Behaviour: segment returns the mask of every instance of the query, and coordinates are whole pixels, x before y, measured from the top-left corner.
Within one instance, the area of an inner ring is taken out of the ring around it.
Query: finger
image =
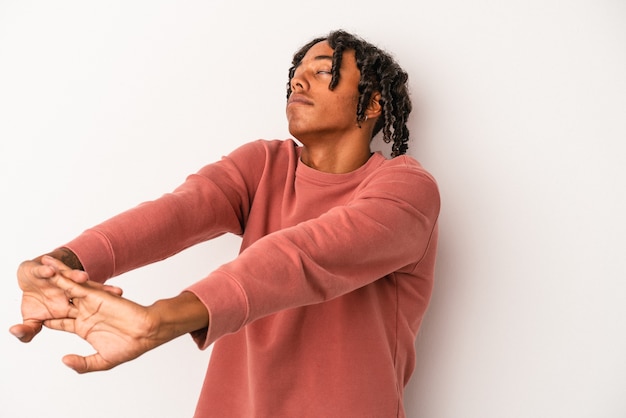
[[[46,255],[42,257],[41,261],[43,265],[50,267],[64,275],[66,277],[78,283],[83,283],[88,281],[89,277],[87,273],[81,270],[73,269],[69,267],[59,260],[52,257]]]
[[[25,323],[13,325],[8,331],[22,342],[27,343],[31,341],[42,329],[42,323],[38,321],[25,321]]]
[[[56,274],[56,270],[54,267],[35,262],[29,261],[21,264],[18,270],[18,277],[20,274],[20,270],[23,271],[26,276],[32,277],[40,279],[47,279],[51,277]],[[25,272],[28,271],[28,273]]]
[[[89,277],[87,273],[83,271],[79,270],[72,269],[70,270],[60,270],[59,272],[65,277],[77,283],[84,283],[88,281]]]
[[[82,356],[74,354],[65,355],[62,360],[64,364],[80,374],[91,372],[108,370],[114,367],[115,365],[105,361],[98,352],[89,356]]]
[[[107,291],[107,292],[116,296],[122,296],[123,294],[123,290],[119,287],[111,285],[103,285],[103,290]]]
[[[123,291],[120,287],[111,285],[98,283],[99,282],[88,281],[85,285],[86,288],[93,290],[104,291],[112,295],[117,296],[122,296]]]
[[[88,293],[88,290],[80,284],[72,280],[67,278],[60,274],[57,274],[49,279],[50,283],[56,286],[65,292],[68,299],[73,299],[85,297]]]
[[[60,319],[53,319],[45,320],[43,323],[44,326],[50,329],[61,331],[64,331],[72,333],[76,333],[75,325],[76,321],[72,318],[62,318]]]

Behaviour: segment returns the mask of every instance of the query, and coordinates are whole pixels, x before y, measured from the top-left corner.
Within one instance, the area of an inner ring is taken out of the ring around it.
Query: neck
[[[334,146],[325,146],[321,145],[311,146],[304,145],[301,155],[302,162],[308,166],[322,172],[338,174],[347,173],[356,170],[367,162],[371,155],[371,153],[368,142],[367,145],[353,146],[348,147],[337,144]]]

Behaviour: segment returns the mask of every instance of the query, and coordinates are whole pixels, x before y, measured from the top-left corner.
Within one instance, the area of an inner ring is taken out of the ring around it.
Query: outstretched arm
[[[67,278],[77,283],[86,283],[89,276],[82,270],[82,266],[76,255],[66,248],[60,248],[46,255],[38,257],[32,260],[22,262],[17,270],[18,283],[23,293],[21,307],[23,322],[10,327],[10,332],[23,342],[30,342],[41,330],[43,321],[52,318],[64,318],[67,314],[69,303],[62,290],[52,284],[50,280],[57,272],[57,268],[61,267],[67,271]],[[122,295],[122,290],[113,286],[97,285],[102,289],[117,295]]]
[[[46,258],[43,263],[58,272],[48,279],[50,284],[62,292],[67,303],[65,317],[48,319],[42,323],[49,328],[74,333],[92,345],[96,352],[87,356],[72,354],[64,356],[63,362],[78,373],[107,370],[138,357],[148,351],[179,336],[208,326],[208,313],[204,305],[191,292],[184,292],[171,299],[160,300],[149,306],[145,307],[107,291],[100,284],[90,281],[79,283],[71,278],[77,272],[65,269],[57,260]]]

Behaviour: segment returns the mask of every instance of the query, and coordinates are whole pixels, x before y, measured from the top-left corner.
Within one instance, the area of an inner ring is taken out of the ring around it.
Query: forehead
[[[334,51],[330,46],[327,41],[322,41],[312,45],[296,66],[296,67],[305,66],[321,62],[324,62],[329,64],[332,63],[332,56]]]
[[[313,45],[307,52],[299,64],[306,64],[311,62],[326,61],[332,62],[332,58],[334,50],[325,39]],[[352,50],[346,50],[343,54],[341,68],[344,69],[352,67],[356,68],[355,52]]]
[[[334,50],[332,49],[327,41],[322,41],[313,45],[307,52],[303,58],[303,61],[307,59],[313,59],[317,57],[332,57]]]

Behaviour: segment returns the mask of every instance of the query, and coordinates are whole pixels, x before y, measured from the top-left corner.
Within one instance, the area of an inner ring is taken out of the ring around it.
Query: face
[[[357,123],[356,112],[359,95],[358,88],[360,73],[356,65],[354,51],[345,51],[340,69],[340,80],[334,90],[330,90],[332,59],[333,50],[325,40],[311,47],[295,70],[294,76],[291,82],[292,92],[289,98],[286,111],[290,133],[296,138],[304,143],[311,140],[321,141],[326,139],[333,140],[359,129]]]

